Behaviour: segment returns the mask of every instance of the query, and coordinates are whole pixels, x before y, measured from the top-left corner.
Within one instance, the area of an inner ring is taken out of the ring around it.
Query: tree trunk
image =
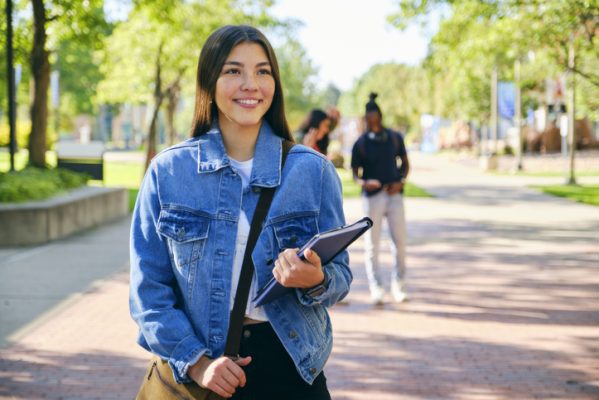
[[[157,129],[157,121],[160,108],[165,94],[162,92],[161,69],[161,57],[163,44],[161,43],[159,47],[156,62],[155,84],[154,93],[155,107],[153,112],[149,130],[147,140],[147,149],[144,172],[147,169],[152,159],[157,153],[156,145]]]
[[[157,122],[158,116],[163,99],[163,96],[160,96],[156,101],[154,110],[152,116],[148,134],[148,144],[144,171],[147,169],[152,159],[157,153],[156,145],[157,129]]]
[[[47,107],[50,71],[49,58],[49,53],[46,49],[46,33],[45,28],[46,20],[44,0],[32,0],[34,19],[34,39],[30,59],[32,74],[34,81],[34,95],[30,110],[31,116],[31,131],[28,144],[29,152],[29,163],[37,167],[45,167],[46,138],[48,106]]]
[[[168,137],[168,146],[174,145],[177,138],[177,135],[174,124],[174,116],[178,105],[180,94],[181,89],[178,80],[170,86],[167,92],[167,102],[166,117]]]

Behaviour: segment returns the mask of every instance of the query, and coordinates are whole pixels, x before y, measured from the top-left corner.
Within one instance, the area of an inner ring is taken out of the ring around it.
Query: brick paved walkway
[[[505,177],[488,177],[462,166],[442,164],[448,161],[413,155],[414,181],[438,195],[435,199],[408,199],[407,204],[409,224],[409,290],[412,300],[402,305],[388,303],[380,307],[370,306],[363,269],[363,243],[358,241],[350,254],[355,277],[348,304],[336,306],[331,312],[335,331],[335,349],[327,367],[328,382],[335,400],[438,399],[599,399],[599,209],[542,196]],[[132,399],[145,367],[147,355],[134,344],[136,329],[128,315],[126,266],[121,271],[96,282],[24,330],[8,346],[0,350],[0,399]],[[361,216],[359,200],[345,203],[349,221]],[[382,257],[385,268],[389,268],[391,257],[387,251]]]

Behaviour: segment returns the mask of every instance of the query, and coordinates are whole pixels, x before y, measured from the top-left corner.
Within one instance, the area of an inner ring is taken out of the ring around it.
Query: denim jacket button
[[[261,190],[260,187],[253,187],[252,190],[254,193],[260,193]]]
[[[290,339],[295,339],[297,336],[297,332],[295,330],[291,330],[293,331],[290,331],[289,336]]]
[[[317,369],[315,368],[310,368],[309,371],[311,375],[316,375],[317,371]]]
[[[290,242],[294,244],[297,243],[298,238],[296,237],[298,236],[294,235],[290,237]]]

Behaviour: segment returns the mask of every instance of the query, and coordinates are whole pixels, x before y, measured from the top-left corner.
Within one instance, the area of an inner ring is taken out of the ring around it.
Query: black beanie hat
[[[369,96],[369,101],[366,103],[365,110],[366,113],[370,112],[375,111],[382,115],[382,113],[378,105],[375,101],[375,100],[378,96],[378,94],[373,92],[371,92]]]

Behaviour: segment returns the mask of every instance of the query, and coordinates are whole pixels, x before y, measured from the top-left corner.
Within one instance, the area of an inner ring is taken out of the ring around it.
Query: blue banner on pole
[[[515,114],[515,98],[516,90],[515,86],[513,82],[498,82],[498,113],[501,118],[509,119],[513,119]]]

